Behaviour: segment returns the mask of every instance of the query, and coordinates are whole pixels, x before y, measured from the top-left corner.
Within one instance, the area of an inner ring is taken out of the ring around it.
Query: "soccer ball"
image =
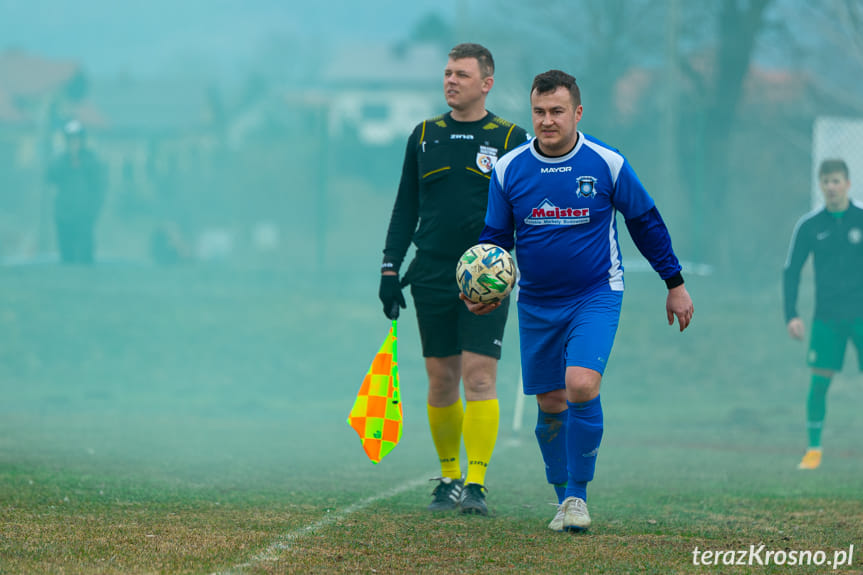
[[[478,244],[466,250],[458,260],[456,271],[456,278],[460,291],[471,301],[477,303],[493,303],[504,299],[513,289],[516,279],[516,269],[515,264],[509,252],[498,246],[491,244]]]

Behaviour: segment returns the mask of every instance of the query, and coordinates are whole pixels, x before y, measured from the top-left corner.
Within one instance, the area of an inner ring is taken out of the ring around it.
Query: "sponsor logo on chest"
[[[567,226],[584,224],[590,222],[590,215],[589,208],[558,207],[551,203],[548,199],[544,199],[540,204],[532,209],[530,216],[526,217],[524,221],[529,225],[556,225]]]

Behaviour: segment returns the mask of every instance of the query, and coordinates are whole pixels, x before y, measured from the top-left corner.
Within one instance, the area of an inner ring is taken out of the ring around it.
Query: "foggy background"
[[[543,2],[529,7],[519,2],[446,1],[339,3],[324,12],[307,3],[258,0],[251,2],[156,1],[124,3],[1,0],[0,11],[0,256],[7,260],[48,259],[55,248],[43,171],[52,154],[61,151],[60,127],[69,119],[81,119],[109,175],[109,192],[98,230],[98,253],[101,260],[145,261],[153,231],[167,225],[176,241],[192,258],[325,268],[348,265],[369,271],[379,257],[406,138],[414,124],[446,109],[440,91],[447,50],[458,41],[477,41],[488,45],[497,59],[496,84],[487,103],[491,110],[529,128],[528,89],[534,74],[556,66],[574,74],[580,82],[586,111],[581,129],[622,149],[658,202],[682,259],[712,266],[717,272],[746,273],[748,282],[775,282],[793,221],[809,208],[812,198],[813,132],[818,117],[863,117],[863,38],[860,1],[751,0],[690,3],[678,1]]]
[[[0,1],[0,303],[2,412],[10,429],[46,429],[45,442],[61,440],[69,428],[85,435],[100,424],[120,430],[132,411],[141,425],[159,421],[163,437],[176,436],[177,414],[186,418],[182,432],[205,443],[245,432],[263,437],[301,405],[332,411],[339,441],[351,430],[343,423],[363,375],[388,328],[377,299],[379,264],[407,137],[416,123],[446,110],[441,81],[448,50],[459,41],[481,42],[492,50],[498,68],[487,108],[531,131],[528,90],[535,74],[557,67],[577,76],[585,107],[580,129],[622,150],[656,201],[692,288],[696,309],[722,313],[742,302],[756,302],[763,316],[750,318],[784,346],[779,282],[790,235],[797,218],[811,209],[818,158],[842,154],[851,166],[852,193],[861,198],[863,129],[863,4],[858,0],[612,0],[522,1],[438,0],[315,3],[278,0]],[[97,226],[95,266],[60,266],[46,168],[63,149],[62,127],[69,119],[80,119],[108,177],[107,198]],[[423,408],[425,385],[411,304],[404,317],[403,373],[410,373],[414,431],[427,442]],[[792,356],[780,347],[800,384],[792,403],[802,411],[806,383],[802,347]],[[510,322],[505,363],[509,398],[517,369],[516,326]],[[637,274],[644,266],[622,231],[626,272]],[[664,286],[653,274],[649,280],[660,329]],[[148,435],[134,428],[116,436],[120,445]],[[29,439],[0,439],[0,447],[41,441],[38,433]],[[733,354],[719,341],[708,361]],[[789,422],[803,443],[802,415]],[[231,427],[244,417],[262,427]],[[708,294],[719,292],[726,298],[709,306]]]

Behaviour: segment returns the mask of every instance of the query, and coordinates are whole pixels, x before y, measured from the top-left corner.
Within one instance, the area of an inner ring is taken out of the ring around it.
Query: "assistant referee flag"
[[[393,319],[391,328],[364,378],[356,399],[347,421],[359,436],[366,454],[375,465],[398,444],[402,434],[403,411],[400,397],[397,355],[397,321]]]

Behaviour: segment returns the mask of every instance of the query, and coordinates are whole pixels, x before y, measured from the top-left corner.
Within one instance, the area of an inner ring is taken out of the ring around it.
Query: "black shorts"
[[[481,316],[471,313],[459,298],[455,275],[456,260],[448,261],[433,260],[419,256],[411,265],[404,279],[410,284],[420,333],[423,357],[449,357],[465,351],[500,359],[505,327],[508,315],[510,297],[505,298],[499,307],[491,313]]]

